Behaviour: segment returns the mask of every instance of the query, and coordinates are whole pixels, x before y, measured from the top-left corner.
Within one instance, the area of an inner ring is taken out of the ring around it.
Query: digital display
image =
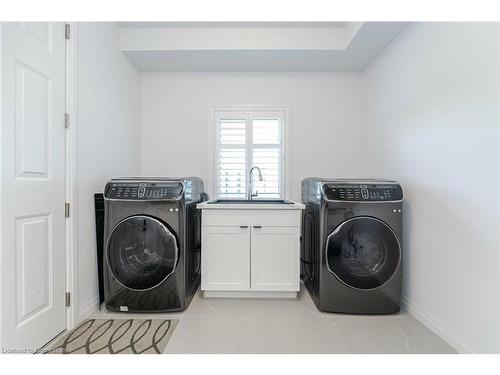
[[[135,200],[170,200],[179,198],[183,191],[183,185],[180,183],[135,183],[115,182],[111,182],[106,185],[105,194],[105,198],[112,199]]]
[[[331,200],[348,201],[394,201],[402,199],[402,190],[400,186],[395,184],[379,185],[358,185],[336,184],[327,184],[324,188],[324,192],[327,199]]]

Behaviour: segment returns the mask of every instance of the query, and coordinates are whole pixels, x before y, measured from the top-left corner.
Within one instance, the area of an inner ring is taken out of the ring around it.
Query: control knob
[[[369,198],[369,194],[367,189],[365,188],[363,189],[361,189],[361,194],[363,199],[367,199]]]

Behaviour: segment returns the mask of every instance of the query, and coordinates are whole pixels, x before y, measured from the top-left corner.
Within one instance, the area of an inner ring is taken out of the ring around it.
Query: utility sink
[[[202,275],[201,288],[204,297],[229,298],[296,298],[300,289],[299,264],[300,266],[300,243],[301,211],[305,208],[303,204],[283,199],[273,199],[266,197],[268,199],[230,199],[226,198],[198,203],[196,207],[202,211],[202,229],[201,238],[202,254],[201,271]]]
[[[264,199],[266,200],[258,199],[253,200],[237,199],[219,199],[207,202],[209,204],[294,204],[296,203],[291,201],[280,199]]]

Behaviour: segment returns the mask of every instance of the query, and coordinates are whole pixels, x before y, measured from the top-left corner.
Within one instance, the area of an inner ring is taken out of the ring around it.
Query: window
[[[247,195],[249,170],[254,166],[258,167],[262,170],[263,181],[259,181],[257,170],[253,171],[253,185],[252,190],[254,194],[259,194],[254,199],[284,198],[284,147],[285,111],[216,111],[215,116],[216,139],[215,166],[215,193],[218,198],[232,199],[245,199]]]

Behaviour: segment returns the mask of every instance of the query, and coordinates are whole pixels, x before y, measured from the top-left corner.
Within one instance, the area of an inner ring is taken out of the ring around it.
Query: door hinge
[[[65,113],[65,120],[64,125],[65,123],[65,128],[69,128],[70,121],[69,116],[69,114],[67,113]]]
[[[66,292],[65,295],[65,305],[66,307],[70,307],[71,301],[71,294],[70,292]]]
[[[65,206],[65,216],[67,219],[70,215],[70,203],[67,203],[66,201]]]
[[[71,28],[70,24],[65,24],[65,38],[69,40],[70,38]]]

